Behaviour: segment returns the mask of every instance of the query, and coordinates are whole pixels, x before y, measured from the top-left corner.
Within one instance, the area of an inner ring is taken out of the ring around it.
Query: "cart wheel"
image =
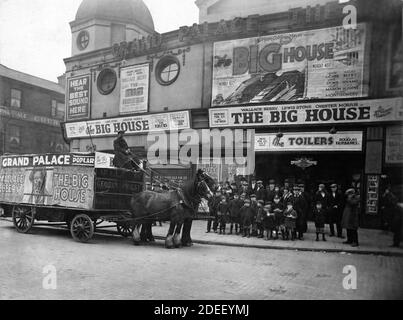
[[[36,210],[34,207],[14,206],[12,210],[13,223],[16,229],[19,233],[28,233],[31,229],[34,223]]]
[[[129,224],[127,223],[123,223],[125,224],[117,224],[117,230],[120,235],[126,238],[131,236],[133,232],[134,228]]]
[[[94,232],[94,226],[93,222],[89,216],[85,214],[81,214],[74,217],[71,223],[70,230],[72,236],[75,241],[82,242],[84,243],[89,241],[93,236]]]

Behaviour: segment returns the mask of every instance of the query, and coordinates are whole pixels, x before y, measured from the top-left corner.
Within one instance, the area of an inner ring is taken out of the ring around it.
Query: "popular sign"
[[[5,156],[1,157],[0,168],[30,167],[69,166],[85,166],[94,167],[95,161],[95,156],[92,154],[48,154],[44,155],[21,155]]]
[[[274,126],[301,125],[347,123],[382,122],[395,121],[403,121],[403,98],[391,98],[389,99],[367,100],[324,103],[313,103],[291,104],[237,107],[223,108],[214,108],[209,110],[210,124],[210,128],[237,127]]]
[[[116,136],[119,131],[123,130],[129,135],[134,134],[163,131],[190,129],[190,115],[189,111],[182,111],[180,112],[157,114],[151,114],[119,118],[102,119],[82,122],[68,123],[65,124],[66,135],[67,139],[109,136]]]
[[[266,134],[255,134],[255,152],[276,152],[299,151],[305,152],[310,151],[362,151],[363,139],[363,132],[339,132],[336,134],[331,134],[327,132],[312,132],[308,133],[304,132],[300,132],[296,133],[285,133],[280,137],[274,133]]]
[[[213,74],[213,83],[212,106],[224,105],[280,101],[291,101],[313,99],[326,99],[360,97],[368,96],[368,78],[365,66],[367,59],[365,55],[367,28],[365,24],[358,24],[357,29],[346,29],[341,26],[337,27],[315,30],[217,42],[214,46],[214,54],[215,60]]]
[[[90,110],[91,88],[91,75],[84,75],[79,77],[69,78],[67,81],[66,99],[67,113],[67,120],[78,119],[85,119],[90,117]]]
[[[135,113],[144,113],[148,112],[149,81],[149,64],[142,64],[121,69],[121,83],[120,106],[120,114]]]

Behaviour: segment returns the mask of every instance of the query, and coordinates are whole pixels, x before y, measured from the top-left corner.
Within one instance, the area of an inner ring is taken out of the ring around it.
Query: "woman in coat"
[[[350,189],[346,191],[346,197],[347,197],[344,210],[341,224],[343,229],[344,227],[347,231],[347,241],[343,242],[345,244],[350,244],[354,247],[357,247],[359,245],[358,238],[359,216],[359,209],[360,197],[356,193],[354,189]]]

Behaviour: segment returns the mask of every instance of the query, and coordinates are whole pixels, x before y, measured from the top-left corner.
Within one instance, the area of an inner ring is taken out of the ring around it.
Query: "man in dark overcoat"
[[[329,195],[329,203],[328,220],[330,231],[330,235],[331,237],[335,236],[335,232],[334,225],[336,225],[337,237],[343,238],[342,233],[341,221],[343,212],[344,204],[344,199],[342,193],[338,189],[337,184],[331,184],[331,191]]]
[[[119,130],[117,139],[115,139],[113,143],[115,156],[113,160],[113,163],[115,167],[120,168],[124,168],[130,170],[137,169],[138,165],[138,161],[137,160],[131,152],[125,139],[124,138],[125,131],[120,131]]]

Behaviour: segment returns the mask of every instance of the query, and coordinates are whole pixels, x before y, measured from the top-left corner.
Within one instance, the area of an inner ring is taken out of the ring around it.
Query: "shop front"
[[[255,174],[257,179],[267,182],[272,179],[281,184],[285,179],[289,180],[291,184],[300,183],[305,183],[307,191],[312,192],[316,191],[318,184],[323,183],[326,185],[336,183],[340,185],[343,190],[350,187],[354,176],[362,176],[365,159],[363,151],[363,131],[358,131],[328,132],[318,131],[316,132],[297,132],[275,133],[256,133],[255,140],[256,164]]]
[[[317,190],[318,184],[323,183],[328,187],[333,183],[337,183],[343,191],[354,186],[361,195],[361,227],[381,227],[382,221],[381,198],[386,185],[391,183],[397,193],[403,185],[402,169],[402,142],[403,98],[389,98],[385,99],[351,100],[325,102],[285,103],[273,105],[251,105],[222,108],[211,108],[209,114],[211,128],[255,128],[254,148],[255,156],[255,172],[254,177],[267,183],[272,179],[282,185],[287,178],[290,183],[304,183],[307,191],[312,193]]]

